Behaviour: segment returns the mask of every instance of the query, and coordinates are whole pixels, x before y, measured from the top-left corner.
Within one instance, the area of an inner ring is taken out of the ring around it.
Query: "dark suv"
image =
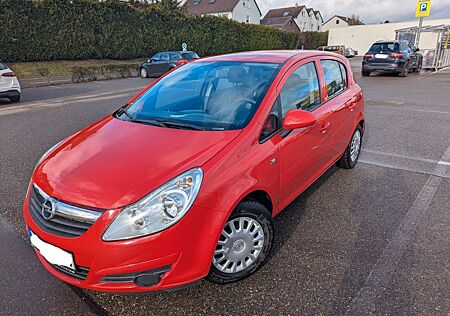
[[[172,69],[176,67],[187,63],[192,60],[200,58],[195,52],[189,51],[170,51],[158,53],[146,62],[140,65],[140,73],[143,78],[151,77],[160,76],[164,74]]]
[[[368,52],[364,56],[362,63],[362,76],[369,76],[371,72],[377,71],[393,73],[398,73],[399,76],[406,77],[410,71],[420,72],[422,65],[422,61],[423,57],[418,53],[419,49],[415,47],[407,41],[378,41],[372,45]]]

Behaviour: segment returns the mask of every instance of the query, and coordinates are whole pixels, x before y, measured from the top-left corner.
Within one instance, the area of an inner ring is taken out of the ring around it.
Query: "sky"
[[[335,15],[339,15],[351,17],[353,14],[358,15],[366,23],[379,23],[388,20],[391,22],[408,21],[415,20],[415,11],[417,0],[256,0],[264,16],[270,8],[293,6],[297,3],[300,5],[306,5],[320,11],[325,21]],[[446,18],[450,18],[450,0],[432,0],[430,19]]]

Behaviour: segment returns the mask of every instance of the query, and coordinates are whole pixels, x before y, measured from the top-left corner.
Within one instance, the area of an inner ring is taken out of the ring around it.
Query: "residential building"
[[[277,19],[291,17],[297,25],[300,31],[322,31],[323,18],[319,11],[315,10],[312,8],[307,8],[306,6],[297,4],[293,7],[290,7],[273,9],[268,12],[263,19],[262,24],[268,25],[272,24],[273,19]]]
[[[328,31],[333,28],[338,28],[357,25],[364,25],[364,23],[357,18],[353,17],[349,18],[343,16],[335,15],[324,23],[323,22],[322,30],[324,31]]]
[[[185,4],[188,15],[211,15],[223,17],[240,22],[252,24],[260,24],[261,17],[262,15],[257,3],[255,0],[187,0]]]
[[[300,28],[298,26],[293,17],[289,16],[285,16],[287,17],[282,17],[270,18],[261,20],[261,25],[263,25],[276,28],[281,30],[295,32],[301,32]]]

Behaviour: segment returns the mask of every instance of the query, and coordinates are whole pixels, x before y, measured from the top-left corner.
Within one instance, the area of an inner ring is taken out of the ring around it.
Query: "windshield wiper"
[[[121,108],[118,112],[117,114],[119,115],[124,114],[131,120],[133,121],[134,120],[130,113],[129,114],[126,108]]]
[[[168,127],[172,127],[177,128],[194,130],[203,131],[205,130],[205,128],[195,125],[181,122],[175,121],[166,120],[162,119],[157,119],[154,121],[158,122],[164,126]]]

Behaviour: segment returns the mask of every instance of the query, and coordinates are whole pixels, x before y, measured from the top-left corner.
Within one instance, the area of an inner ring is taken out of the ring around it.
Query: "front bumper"
[[[207,275],[209,271],[214,250],[227,214],[226,212],[216,211],[193,206],[181,221],[165,231],[149,236],[124,241],[106,242],[101,239],[105,230],[121,210],[106,211],[81,237],[69,238],[52,235],[42,230],[32,219],[28,211],[29,192],[24,205],[24,217],[26,226],[45,242],[72,253],[77,267],[77,272],[67,271],[51,264],[36,250],[39,259],[49,272],[61,280],[78,287],[99,291],[130,293],[171,290],[194,283]]]

